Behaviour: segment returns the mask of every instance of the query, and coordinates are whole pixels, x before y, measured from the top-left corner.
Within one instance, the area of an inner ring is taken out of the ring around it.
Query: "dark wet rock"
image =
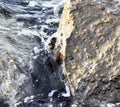
[[[0,13],[7,17],[10,17],[11,16],[9,11],[6,11],[5,9],[0,6]]]
[[[34,13],[37,12],[42,12],[42,8],[43,8],[39,3],[39,6],[32,7],[28,7],[24,9],[29,13],[32,12]]]
[[[47,96],[49,92],[51,92],[53,90],[58,90],[64,88],[64,84],[60,81],[60,79],[55,76],[53,72],[56,71],[56,73],[57,73],[61,72],[59,71],[60,69],[59,67],[54,60],[54,59],[51,58],[51,62],[50,62],[46,62],[47,60],[40,57],[38,57],[34,62],[34,67],[33,71],[31,75],[33,84],[35,88],[35,93],[44,93],[44,91],[46,95],[44,96]],[[51,65],[50,67],[50,63],[51,63]],[[57,81],[56,82],[56,83],[53,82]]]
[[[61,65],[63,61],[61,52],[60,51],[56,51],[56,63],[57,61],[58,65]]]
[[[51,40],[51,41],[49,45],[50,45],[50,49],[53,50],[55,47],[56,42],[57,38],[53,37]]]
[[[61,100],[59,97],[59,100],[55,99],[53,99],[53,102],[48,101],[47,99],[42,99],[41,101],[38,97],[37,100],[33,99],[32,101],[24,103],[19,104],[17,107],[49,107],[51,104],[52,107],[69,107],[70,105],[71,99],[69,98],[62,98],[61,96]],[[55,100],[55,101],[54,102],[54,100]],[[63,103],[60,103],[61,102]],[[61,106],[61,105],[62,105],[63,106]]]
[[[7,3],[13,4],[17,4],[24,5],[22,6],[28,5],[29,1],[30,0],[5,0],[2,2]]]
[[[0,99],[0,107],[9,107],[9,105],[5,103],[6,102],[2,99]]]
[[[51,36],[53,34],[58,30],[56,29],[51,29],[47,31],[46,34]]]
[[[58,13],[61,14],[62,14],[63,8],[62,6],[61,8],[60,8]]]
[[[40,44],[41,44],[41,40],[42,41],[40,37],[36,36],[35,37],[36,41]]]
[[[59,106],[60,104],[64,105],[61,107],[69,107],[71,100],[71,96],[66,97],[61,95],[63,94],[61,93],[67,93],[65,87],[64,80],[61,80],[61,72],[62,74],[61,64],[59,64],[56,60],[53,55],[50,55],[46,53],[42,56],[38,56],[35,60],[34,62],[34,66],[33,70],[31,74],[31,80],[32,90],[32,94],[34,97],[35,98],[25,101],[27,100],[22,101],[22,103],[18,104],[18,106],[16,107],[48,107],[49,104],[53,105],[53,107]],[[30,98],[29,95],[28,98]],[[39,106],[40,105],[42,106]]]
[[[48,24],[49,27],[52,28],[57,28],[59,25],[59,23],[50,22],[52,23]]]
[[[23,17],[16,17],[16,20],[20,22],[24,22],[26,24],[24,25],[29,25],[30,26],[31,24],[32,26],[37,24],[35,23],[39,23],[38,22],[37,18],[35,18],[31,16],[32,17],[25,17],[27,18]]]

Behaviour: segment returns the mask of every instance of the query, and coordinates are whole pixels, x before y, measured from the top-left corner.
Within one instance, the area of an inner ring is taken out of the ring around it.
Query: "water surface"
[[[59,0],[1,0],[0,3],[0,95],[0,99],[4,99],[5,103],[8,103],[11,107],[15,106],[20,107],[39,107],[43,106],[44,107],[52,105],[65,106],[70,100],[70,94],[67,84],[65,79],[64,81],[64,75],[62,75],[62,65],[56,61],[54,50],[54,45],[56,40],[57,35],[55,33],[57,30],[63,5],[65,1]],[[53,40],[52,44],[50,44],[51,40]]]

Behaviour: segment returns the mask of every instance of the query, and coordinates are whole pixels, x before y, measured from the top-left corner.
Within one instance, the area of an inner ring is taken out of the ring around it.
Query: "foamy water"
[[[25,98],[24,103],[32,97],[26,97],[32,95],[32,91],[31,84],[29,84],[30,72],[33,67],[33,62],[40,54],[44,50],[49,51],[49,44],[52,38],[57,36],[55,33],[57,30],[60,19],[60,16],[63,5],[65,1],[66,0],[0,0],[0,82],[1,80],[0,87],[0,99],[4,99],[11,107],[16,106],[21,98]],[[70,94],[69,90],[67,85],[66,84],[66,89],[68,93],[63,93],[63,96],[69,96]],[[49,92],[53,94],[55,93]]]
[[[97,1],[98,4],[102,4],[104,6],[107,11],[108,12],[112,12],[118,14],[120,14],[120,0],[94,0]]]

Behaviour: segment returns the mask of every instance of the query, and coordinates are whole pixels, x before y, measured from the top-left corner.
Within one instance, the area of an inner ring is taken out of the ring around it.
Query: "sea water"
[[[4,98],[5,103],[12,107],[15,106],[24,107],[30,107],[28,106],[36,107],[40,106],[41,103],[33,106],[33,103],[31,105],[27,104],[25,105],[28,101],[37,103],[33,101],[33,98],[41,92],[38,91],[36,95],[33,88],[34,83],[33,85],[31,82],[31,72],[33,72],[33,68],[35,68],[34,60],[38,58],[39,57],[45,57],[42,59],[43,63],[47,56],[49,55],[45,56],[45,54],[46,50],[48,54],[51,53],[48,45],[52,38],[53,37],[57,37],[56,32],[58,27],[63,6],[65,2],[65,0],[0,0],[0,98],[2,102]],[[58,91],[53,88],[48,95],[48,98],[50,94],[51,96],[50,96],[52,99],[52,95]],[[64,92],[63,95],[65,94],[70,96],[70,94],[68,88],[64,88],[67,89],[69,93]],[[45,100],[46,105],[53,105],[49,103],[48,102],[47,104]],[[23,105],[19,105],[24,102],[24,106]],[[37,82],[40,81],[36,79],[35,81]],[[53,81],[50,82],[54,82],[54,79],[52,77]],[[55,75],[49,74],[51,75],[51,77]],[[37,99],[36,97],[35,100]]]

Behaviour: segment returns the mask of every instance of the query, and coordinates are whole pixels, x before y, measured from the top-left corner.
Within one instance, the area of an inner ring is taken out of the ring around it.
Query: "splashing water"
[[[120,14],[120,0],[94,0],[96,1],[100,4],[102,4],[105,8],[107,11],[108,12],[112,12],[116,14]]]
[[[64,2],[64,0],[0,0],[0,98],[5,100],[5,103],[9,103],[10,107],[16,106],[14,107],[32,107],[51,106],[49,105],[56,106],[67,106],[70,101],[70,93],[68,85],[64,76],[62,73],[63,71],[63,67],[61,59],[56,59],[55,54],[55,44],[57,40],[57,34],[55,33],[57,30]]]

